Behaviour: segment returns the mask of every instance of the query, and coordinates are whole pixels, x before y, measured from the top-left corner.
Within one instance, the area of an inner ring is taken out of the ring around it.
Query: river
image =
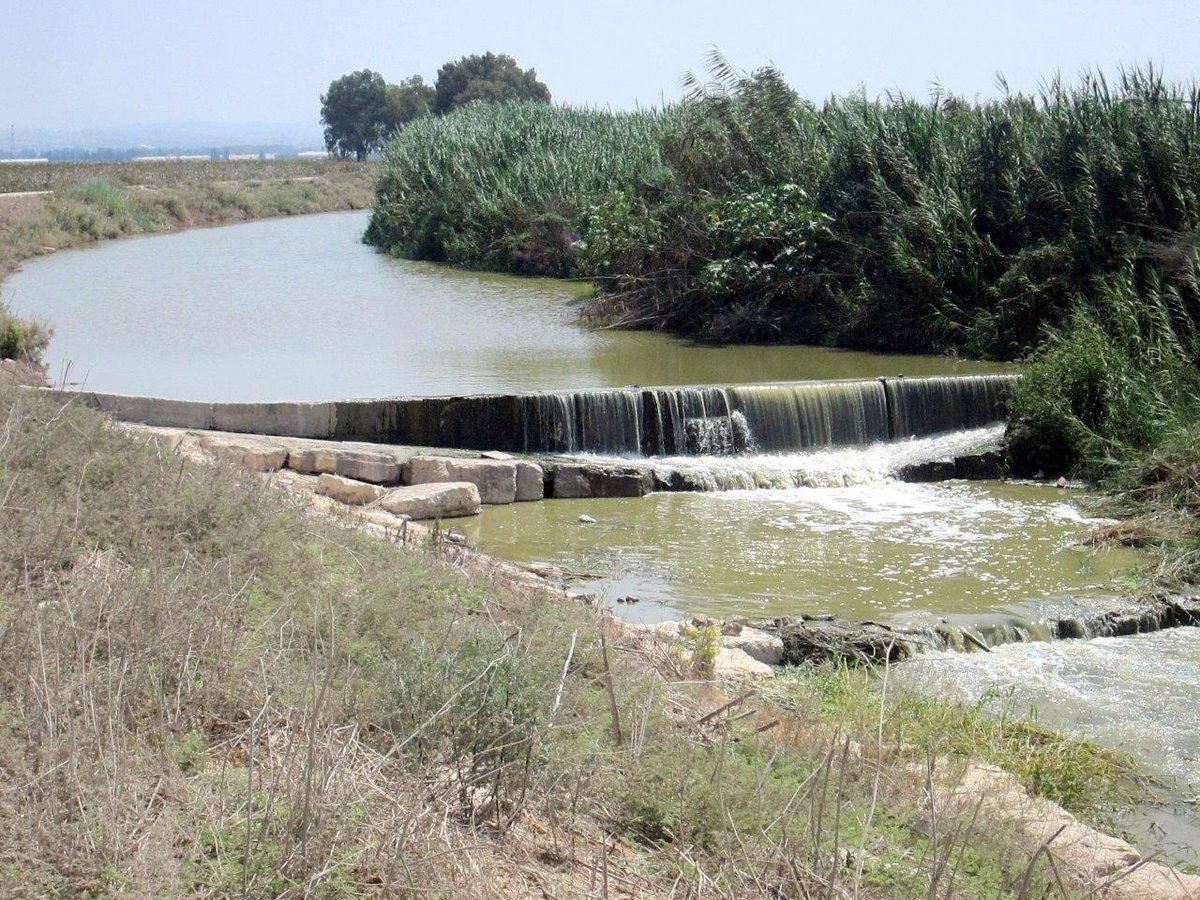
[[[581,389],[630,385],[728,384],[775,381],[996,371],[998,366],[933,357],[888,356],[806,347],[699,347],[660,333],[581,329],[576,323],[578,303],[590,290],[586,285],[464,272],[385,256],[360,241],[368,214],[353,212],[270,220],[120,241],[34,260],[4,282],[2,295],[16,313],[46,318],[56,330],[48,355],[52,376],[99,391],[215,401],[308,400]]]
[[[360,243],[366,213],[341,213],[253,223],[122,241],[33,261],[3,284],[3,298],[16,312],[46,319],[57,329],[49,354],[52,377],[95,390],[213,401],[301,400],[591,389],[632,385],[742,384],[781,381],[993,372],[1003,367],[931,357],[886,356],[804,347],[702,347],[658,333],[583,330],[574,319],[587,286],[468,273],[387,257]],[[993,615],[1035,619],[1039,602],[1068,595],[1113,595],[1140,556],[1124,551],[1096,552],[1083,543],[1093,524],[1077,492],[1002,483],[899,484],[889,476],[897,460],[922,448],[910,442],[814,453],[676,460],[672,464],[709,468],[720,485],[789,483],[785,489],[654,495],[640,499],[558,501],[493,508],[462,526],[483,549],[515,560],[548,560],[601,575],[584,589],[603,595],[625,617],[644,621],[691,614],[765,616],[811,612],[899,621],[924,617],[977,620]],[[1160,812],[1143,807],[1127,821],[1146,845],[1192,860],[1197,839],[1187,798],[1200,778],[1200,719],[1193,686],[1200,645],[1193,629],[1172,634],[1070,642],[1010,644],[987,654],[937,654],[900,667],[897,678],[915,688],[973,703],[1001,692],[1012,711],[1132,753],[1170,788]]]

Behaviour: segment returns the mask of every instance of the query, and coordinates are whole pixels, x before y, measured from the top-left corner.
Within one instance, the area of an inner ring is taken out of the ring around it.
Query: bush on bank
[[[0,300],[0,360],[14,360],[38,366],[42,364],[42,355],[48,346],[52,335],[52,330],[44,324],[13,315]]]
[[[1200,297],[1196,276],[1200,270],[1194,250],[1188,262],[1165,278],[1154,268],[1139,273],[1135,264],[1079,300],[1064,328],[1050,333],[1045,342],[1029,360],[1011,405],[1009,435],[1010,456],[1019,473],[1077,474],[1096,480],[1110,478],[1170,437],[1200,425],[1200,344],[1198,340]]]

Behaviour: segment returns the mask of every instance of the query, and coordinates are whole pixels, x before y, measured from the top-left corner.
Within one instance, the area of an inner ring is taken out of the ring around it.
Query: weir
[[[920,437],[1003,422],[1015,375],[973,376],[676,388],[631,388],[519,395],[384,401],[374,420],[359,418],[359,411],[338,403],[338,436],[348,439],[382,439],[397,443],[536,453],[592,453],[637,456],[723,455],[742,453],[773,453],[831,447],[861,446],[891,439]]]
[[[120,419],[155,425],[279,435],[523,453],[592,453],[631,456],[731,455],[742,453],[773,453],[831,447],[848,447],[975,428],[1004,421],[1015,374],[948,377],[905,378],[726,386],[629,388],[524,394],[338,401],[326,403],[206,403],[95,393],[79,393],[81,400]]]

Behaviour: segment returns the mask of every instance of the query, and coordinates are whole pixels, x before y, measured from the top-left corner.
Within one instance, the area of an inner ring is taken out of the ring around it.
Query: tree
[[[380,148],[384,139],[394,127],[389,117],[388,85],[379,73],[364,69],[341,77],[331,82],[327,93],[321,96],[321,122],[324,126],[325,143],[328,151],[344,158],[352,156],[359,160],[365,159],[369,153]]]
[[[436,93],[433,87],[426,84],[419,75],[415,75],[399,84],[387,86],[387,112],[386,116],[389,134],[413,119],[430,113],[435,103]]]
[[[471,55],[445,64],[439,69],[435,85],[434,112],[444,114],[473,101],[501,102],[514,100],[549,103],[551,98],[548,87],[538,80],[535,69],[521,70],[513,57],[489,52],[482,55]]]

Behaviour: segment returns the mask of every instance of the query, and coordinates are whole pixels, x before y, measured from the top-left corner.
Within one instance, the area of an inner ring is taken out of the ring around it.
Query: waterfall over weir
[[[662,456],[773,453],[829,447],[863,446],[875,442],[975,428],[1004,421],[1007,397],[1017,375],[974,376],[670,388],[629,388],[517,395],[350,402],[337,404],[337,437],[422,445],[516,452]]]

